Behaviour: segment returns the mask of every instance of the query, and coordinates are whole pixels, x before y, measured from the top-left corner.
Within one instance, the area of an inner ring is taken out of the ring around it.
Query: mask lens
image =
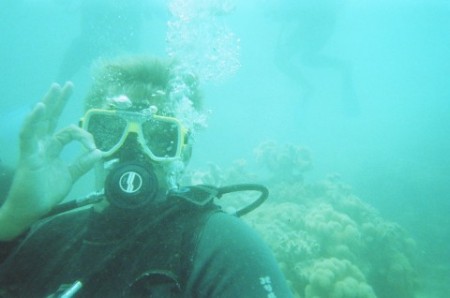
[[[179,127],[177,123],[166,121],[150,120],[142,123],[142,128],[143,136],[147,146],[154,155],[159,158],[171,158],[177,156],[178,149]]]
[[[107,152],[113,149],[120,141],[127,126],[127,122],[123,119],[119,117],[113,115],[109,115],[93,114],[89,119],[86,130],[92,134],[97,148],[103,152]]]

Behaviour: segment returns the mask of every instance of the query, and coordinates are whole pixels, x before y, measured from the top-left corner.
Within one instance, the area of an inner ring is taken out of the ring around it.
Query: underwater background
[[[264,236],[271,245],[296,293],[301,297],[375,297],[448,297],[450,275],[450,101],[450,2],[442,0],[316,0],[234,0],[115,0],[1,0],[0,5],[0,83],[3,95],[0,104],[0,160],[12,166],[17,162],[18,135],[23,118],[52,82],[74,81],[75,90],[59,126],[78,122],[83,110],[83,98],[91,81],[89,66],[95,59],[127,54],[146,54],[162,56],[175,56],[199,74],[204,91],[204,107],[209,113],[208,128],[198,133],[190,168],[191,182],[226,183],[245,180],[264,183],[270,187],[269,210],[262,207],[248,219]],[[86,195],[94,187],[89,173],[73,189],[70,198]],[[362,285],[360,293],[337,290],[338,284],[351,281]],[[80,151],[79,146],[73,144],[63,154],[69,158]]]

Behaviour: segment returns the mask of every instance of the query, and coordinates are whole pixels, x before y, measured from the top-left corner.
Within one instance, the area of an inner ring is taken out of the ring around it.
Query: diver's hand
[[[6,201],[0,210],[0,240],[6,240],[16,237],[36,221],[47,213],[67,195],[75,181],[90,169],[101,157],[101,153],[96,149],[92,136],[77,126],[73,125],[54,133],[61,113],[72,91],[72,83],[66,83],[63,87],[53,84],[43,100],[39,102],[25,120],[20,133],[20,157],[13,183]],[[58,157],[66,145],[74,140],[80,142],[88,151],[69,165]]]

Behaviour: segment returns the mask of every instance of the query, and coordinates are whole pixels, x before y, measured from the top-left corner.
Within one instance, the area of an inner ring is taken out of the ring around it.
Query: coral
[[[363,273],[355,266],[347,260],[342,260],[335,258],[330,258],[328,259],[322,259],[315,261],[313,265],[310,269],[309,282],[305,289],[305,298],[375,298],[376,296],[371,287],[366,282]]]
[[[268,204],[246,216],[246,220],[258,231],[260,231],[263,238],[271,247],[280,266],[293,290],[299,296],[307,282],[306,277],[297,273],[297,268],[303,266],[299,264],[303,260],[310,260],[319,257],[320,247],[317,239],[312,235],[305,231],[305,219],[306,209],[297,204],[287,202],[278,204]],[[292,266],[293,262],[298,262],[297,266]]]
[[[287,260],[293,257],[296,259],[310,258],[317,254],[319,250],[319,244],[316,238],[311,236],[305,229],[306,222],[304,220],[306,211],[300,205],[291,203],[284,203],[280,204],[268,204],[246,217],[246,220],[259,231],[264,231],[262,235],[266,241],[270,241],[273,245],[274,252],[278,254],[279,260]]]
[[[234,161],[230,167],[226,169],[222,169],[219,165],[212,163],[208,163],[208,169],[204,170],[199,170],[199,169],[188,171],[181,182],[189,185],[205,184],[217,186],[222,186],[227,184],[240,183],[249,183],[256,179],[257,175],[249,171],[247,165],[247,161],[242,159]]]
[[[288,144],[281,146],[273,141],[268,141],[259,145],[254,151],[257,161],[269,170],[272,177],[280,181],[285,181],[289,182],[302,180],[303,174],[312,168],[312,163],[310,151],[304,147]]]
[[[283,146],[267,141],[254,150],[259,164],[265,168],[257,172],[263,175],[270,192],[270,201],[244,218],[258,231],[271,248],[282,269],[295,296],[309,298],[369,298],[373,297],[386,298],[410,298],[415,296],[418,286],[414,260],[415,243],[398,224],[384,220],[374,208],[357,197],[349,186],[342,182],[338,174],[329,175],[321,181],[305,183],[304,174],[311,169],[311,160],[309,151],[300,146],[287,145]],[[259,180],[258,175],[253,174],[248,163],[241,160],[225,170],[212,166],[196,178],[198,182],[205,178],[219,186],[245,181]]]
[[[306,223],[305,229],[312,234],[317,235],[322,246],[323,256],[333,256],[353,260],[354,260],[358,257],[354,254],[359,254],[362,246],[361,235],[357,224],[348,215],[335,211],[331,205],[323,203],[312,207],[306,215],[305,219]]]
[[[418,276],[413,264],[413,254],[415,247],[415,243],[398,224],[388,222],[378,219],[378,221],[367,223],[362,226],[367,255],[367,259],[370,264],[375,264],[367,275],[368,279],[377,290],[378,297],[413,297],[418,287]]]

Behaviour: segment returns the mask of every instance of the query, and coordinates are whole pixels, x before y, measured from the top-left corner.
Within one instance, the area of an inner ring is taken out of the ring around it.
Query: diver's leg
[[[304,73],[304,68],[303,64],[301,60],[301,56],[296,45],[289,36],[281,41],[282,37],[279,38],[275,54],[275,64],[280,71],[293,81],[300,95],[301,102],[305,105],[308,103],[314,92],[314,88],[310,81],[306,77]]]
[[[341,82],[341,98],[342,108],[344,113],[350,116],[356,116],[359,112],[359,105],[353,83],[352,68],[350,63],[342,59],[336,57],[320,54],[311,54],[309,55],[305,55],[303,60],[305,66],[316,68],[321,68],[328,69],[336,71],[339,75]]]

